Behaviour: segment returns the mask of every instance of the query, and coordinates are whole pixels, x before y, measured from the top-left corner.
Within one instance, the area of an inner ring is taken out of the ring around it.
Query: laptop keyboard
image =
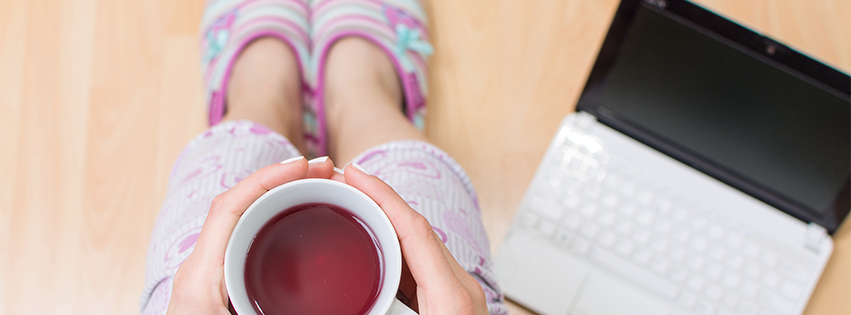
[[[640,172],[628,163],[611,158],[582,134],[567,134],[562,145],[556,147],[555,157],[543,162],[549,169],[535,179],[516,221],[523,228],[543,237],[564,250],[622,278],[691,313],[711,315],[743,314],[748,315],[792,314],[805,297],[805,289],[817,268],[815,259],[800,248],[782,244],[762,235],[740,222],[730,219]]]

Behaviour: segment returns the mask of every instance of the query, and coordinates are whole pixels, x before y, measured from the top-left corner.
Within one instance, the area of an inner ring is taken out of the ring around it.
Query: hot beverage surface
[[[365,223],[346,209],[327,204],[311,203],[297,206],[286,210],[274,217],[258,232],[247,253],[245,269],[245,282],[248,296],[258,314],[320,314],[351,315],[366,314],[375,302],[381,283],[381,264],[377,243]]]

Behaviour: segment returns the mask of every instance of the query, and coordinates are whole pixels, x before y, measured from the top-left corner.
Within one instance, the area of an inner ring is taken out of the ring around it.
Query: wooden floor
[[[203,5],[202,0],[0,0],[0,314],[129,314],[138,313],[145,255],[150,233],[165,192],[168,171],[182,146],[205,127],[196,35]],[[493,251],[497,249],[537,164],[561,118],[572,110],[618,2],[611,0],[434,0],[428,4],[436,50],[432,65],[428,135],[466,168],[477,187]],[[702,0],[702,4],[848,72],[851,67],[851,0]],[[847,223],[836,236],[836,250],[806,314],[851,314],[851,233]],[[513,314],[527,313],[512,305]]]

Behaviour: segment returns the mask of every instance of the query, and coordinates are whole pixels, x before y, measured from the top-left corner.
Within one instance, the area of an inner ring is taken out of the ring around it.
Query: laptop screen
[[[851,106],[848,98],[839,91],[798,75],[774,62],[759,58],[730,42],[677,18],[641,5],[618,48],[617,56],[606,73],[598,98],[601,109],[615,114],[620,120],[665,140],[668,144],[700,157],[705,162],[745,179],[749,182],[806,206],[812,212],[827,211],[851,173]]]

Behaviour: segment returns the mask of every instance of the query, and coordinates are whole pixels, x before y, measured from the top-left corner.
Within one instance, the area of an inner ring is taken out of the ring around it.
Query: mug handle
[[[401,302],[398,299],[394,298],[388,311],[386,315],[418,315],[418,314]]]

